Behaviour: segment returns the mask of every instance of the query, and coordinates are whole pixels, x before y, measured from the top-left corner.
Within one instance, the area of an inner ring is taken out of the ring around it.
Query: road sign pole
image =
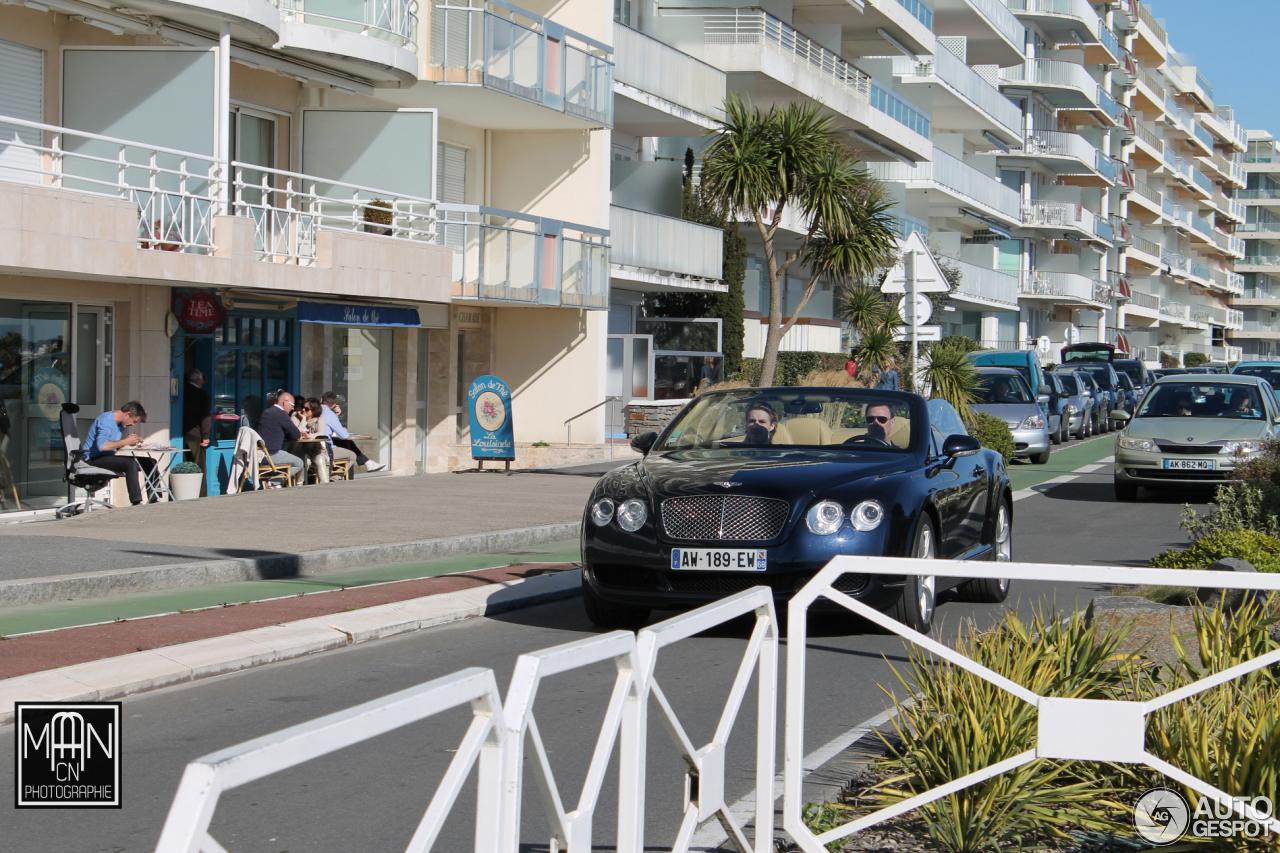
[[[906,282],[907,300],[907,309],[910,315],[907,319],[911,344],[911,369],[913,390],[919,393],[917,378],[918,352],[919,337],[916,313],[917,309],[916,302],[915,250],[908,250],[904,256],[904,270]]]

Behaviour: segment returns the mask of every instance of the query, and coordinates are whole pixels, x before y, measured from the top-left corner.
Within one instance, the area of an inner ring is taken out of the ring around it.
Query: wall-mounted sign
[[[221,325],[226,315],[225,309],[217,295],[207,290],[174,289],[172,300],[172,313],[176,317],[178,326],[187,333],[199,335],[210,334]]]
[[[486,375],[477,378],[470,385],[467,396],[469,413],[472,456],[476,459],[493,459],[514,460],[515,456],[511,407],[511,395],[507,384],[498,377]]]
[[[300,322],[320,323],[336,325],[388,327],[420,327],[420,321],[417,309],[378,305],[365,305],[330,303],[316,303],[299,301],[297,307],[297,317]]]
[[[37,368],[31,375],[29,380],[30,400],[46,420],[54,422],[59,420],[62,404],[68,402],[69,378],[65,371],[57,366]]]
[[[480,331],[483,327],[481,309],[477,307],[455,306],[453,310],[454,312],[454,319],[457,329],[462,330]]]

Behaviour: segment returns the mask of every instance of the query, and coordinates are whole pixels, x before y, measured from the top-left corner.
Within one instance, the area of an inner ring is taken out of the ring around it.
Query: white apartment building
[[[0,512],[55,505],[64,494],[58,418],[62,402],[78,403],[81,432],[96,415],[135,398],[148,409],[147,436],[166,441],[180,436],[185,372],[200,367],[219,412],[256,420],[268,394],[280,388],[313,397],[331,389],[345,396],[349,429],[370,436],[363,449],[401,474],[471,466],[465,393],[472,377],[495,373],[509,383],[521,463],[538,457],[533,441],[563,442],[565,419],[603,399],[608,286],[610,142],[614,97],[612,8],[603,0],[517,6],[498,0],[278,0],[183,2],[58,0],[0,7],[0,454]],[[600,449],[605,413],[596,410],[574,423],[576,440]]]
[[[1280,251],[1280,153],[1275,136],[1265,131],[1249,130],[1247,134],[1247,149],[1244,161],[1246,187],[1236,191],[1235,196],[1244,206],[1245,222],[1236,229],[1245,238],[1246,256],[1235,265],[1244,275],[1244,292],[1234,298],[1234,305],[1243,313],[1243,326],[1230,332],[1231,343],[1237,345],[1243,360],[1280,360]]]

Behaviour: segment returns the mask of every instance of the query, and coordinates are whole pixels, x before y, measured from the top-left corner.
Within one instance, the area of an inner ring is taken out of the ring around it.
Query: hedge
[[[1260,572],[1280,572],[1280,539],[1252,530],[1223,530],[1202,537],[1185,550],[1170,549],[1150,559],[1149,566],[1157,568],[1203,569],[1220,559],[1232,557],[1248,561]]]
[[[971,435],[979,440],[982,446],[1000,453],[1004,458],[1006,465],[1010,464],[1016,452],[1015,444],[1011,431],[1006,422],[994,416],[984,412],[975,412],[973,423],[966,424]]]
[[[833,353],[784,351],[778,353],[773,386],[797,386],[803,377],[816,370],[843,370],[849,358],[849,353]],[[760,377],[761,359],[743,358],[741,371],[732,378],[747,382],[752,386],[757,386]]]

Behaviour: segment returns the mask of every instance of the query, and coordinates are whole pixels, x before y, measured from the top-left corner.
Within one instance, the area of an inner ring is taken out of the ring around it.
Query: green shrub
[[[1162,352],[1160,355],[1160,362],[1161,368],[1174,368],[1182,366],[1177,356],[1167,353]]]
[[[198,474],[203,473],[201,468],[195,463],[190,461],[183,461],[173,466],[170,472],[172,474]]]
[[[967,336],[959,335],[953,335],[942,339],[935,347],[951,347],[958,348],[965,353],[980,351],[984,349],[980,344]]]
[[[1221,530],[1202,537],[1185,550],[1170,549],[1150,559],[1149,566],[1159,568],[1203,569],[1222,558],[1232,557],[1248,561],[1260,572],[1280,572],[1280,539],[1254,530]]]
[[[932,398],[948,401],[966,421],[972,420],[974,415],[971,406],[979,386],[979,377],[976,369],[961,347],[944,343],[931,348],[925,355],[925,366],[922,377],[929,384]]]
[[[1202,366],[1210,362],[1209,356],[1203,353],[1195,352],[1189,352],[1184,355],[1184,363],[1185,367],[1190,368]]]
[[[1280,441],[1270,441],[1264,447],[1263,452],[1237,466],[1231,484],[1218,487],[1213,507],[1209,514],[1201,516],[1189,505],[1184,506],[1181,526],[1195,539],[1223,531],[1253,530],[1271,536],[1280,537]]]
[[[848,353],[831,353],[784,351],[778,353],[774,382],[775,386],[794,386],[799,384],[802,377],[816,370],[821,371],[843,369],[849,358]],[[743,358],[740,372],[733,379],[747,382],[749,386],[756,386],[759,380],[762,360],[753,358]]]
[[[979,440],[982,446],[1000,453],[1004,458],[1006,465],[1012,461],[1016,450],[1012,434],[1008,426],[1003,420],[984,412],[976,412],[973,417],[972,421],[966,424],[971,435]]]

